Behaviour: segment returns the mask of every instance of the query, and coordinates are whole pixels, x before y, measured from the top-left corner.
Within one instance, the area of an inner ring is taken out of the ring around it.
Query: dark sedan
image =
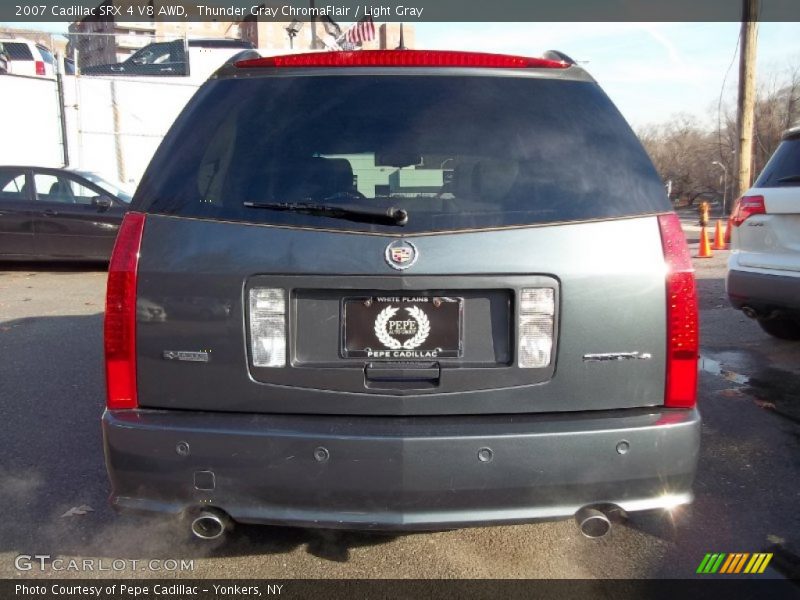
[[[131,198],[125,190],[92,172],[76,170],[22,166],[0,166],[0,260],[77,260],[108,261],[118,229]]]

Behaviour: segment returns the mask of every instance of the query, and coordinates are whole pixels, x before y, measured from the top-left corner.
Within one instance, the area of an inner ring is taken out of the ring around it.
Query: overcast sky
[[[627,23],[416,23],[416,48],[460,49],[521,54],[535,56],[549,49],[558,49],[580,62],[598,81],[634,127],[664,122],[677,113],[685,112],[696,116],[711,126],[716,122],[718,100],[727,71],[723,101],[735,102],[739,60],[735,56],[739,31],[739,23]],[[800,66],[800,23],[765,23],[759,24],[758,75],[760,82],[783,77],[791,65]],[[64,33],[68,23],[16,23],[9,26],[38,28]]]

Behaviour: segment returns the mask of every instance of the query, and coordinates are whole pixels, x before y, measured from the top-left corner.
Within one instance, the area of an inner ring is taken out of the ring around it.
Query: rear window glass
[[[173,215],[287,225],[367,231],[398,231],[398,226],[351,222],[324,216],[250,208],[243,203],[308,203],[373,209],[402,208],[409,214],[403,231],[414,232],[469,229],[615,217],[670,210],[663,187],[651,163],[632,131],[595,83],[514,77],[383,75],[273,76],[211,82],[201,90],[168,134],[141,183],[134,202],[137,209]]]
[[[4,42],[5,49],[12,60],[33,60],[33,55],[28,45],[24,43],[14,42]]]
[[[800,139],[789,139],[782,141],[756,181],[753,187],[769,187],[800,186]]]
[[[29,200],[30,198],[27,192],[26,179],[25,172],[20,169],[4,169],[0,170],[0,200],[8,200],[12,201]]]

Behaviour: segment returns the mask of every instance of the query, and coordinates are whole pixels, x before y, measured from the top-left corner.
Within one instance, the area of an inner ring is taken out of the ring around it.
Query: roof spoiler
[[[219,67],[213,72],[209,79],[213,79],[218,78],[221,74],[230,69],[234,69],[234,63],[241,60],[255,59],[262,58],[262,54],[256,49],[245,49],[232,55]]]
[[[564,53],[557,50],[548,50],[543,53],[542,57],[546,59],[566,62],[571,65],[577,65],[576,61],[569,56]]]
[[[262,56],[257,50],[253,49],[247,49],[235,54],[228,58],[222,66],[224,67],[232,64],[238,61],[243,60],[262,58]]]
[[[800,123],[798,123],[793,126],[782,133],[781,140],[787,140],[800,138]]]

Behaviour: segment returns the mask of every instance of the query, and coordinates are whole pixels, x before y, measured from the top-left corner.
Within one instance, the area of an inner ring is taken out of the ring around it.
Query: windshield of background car
[[[157,64],[161,64],[169,62],[177,62],[182,61],[184,56],[183,43],[179,41],[173,42],[153,43],[131,55],[131,57],[124,62],[142,65]]]
[[[331,74],[323,76],[256,77],[242,80],[223,79],[206,84],[173,127],[154,158],[137,191],[134,209],[171,215],[342,230],[398,233],[395,225],[354,223],[325,216],[247,208],[244,203],[301,203],[406,209],[409,219],[402,232],[475,229],[616,217],[670,211],[662,184],[640,143],[606,95],[592,82],[504,76]]]
[[[132,197],[120,184],[112,183],[95,173],[84,171],[80,171],[79,174],[93,183],[106,190],[127,204],[131,203]]]
[[[42,56],[44,61],[51,65],[55,65],[55,60],[54,56],[49,49],[44,46],[37,44],[36,46]]]
[[[755,183],[753,187],[773,187],[800,186],[800,137],[783,140],[773,155],[767,163]]]

